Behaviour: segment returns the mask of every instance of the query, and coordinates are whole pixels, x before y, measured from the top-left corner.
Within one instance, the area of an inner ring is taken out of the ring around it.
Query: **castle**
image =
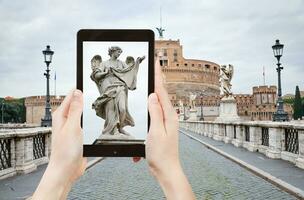
[[[155,41],[155,52],[159,57],[162,70],[165,76],[166,87],[171,101],[178,114],[186,115],[190,107],[190,95],[195,93],[196,97],[195,102],[198,118],[203,114],[204,120],[214,120],[219,114],[219,107],[222,96],[220,94],[220,85],[219,81],[220,77],[220,65],[214,62],[204,60],[192,59],[187,59],[183,57],[183,48],[179,40],[165,40],[161,39]],[[234,94],[237,104],[238,115],[245,120],[272,120],[272,115],[276,110],[276,95],[277,90],[276,86],[255,86],[252,90],[252,94]],[[291,117],[292,113],[292,107],[289,105],[284,105],[284,108]]]

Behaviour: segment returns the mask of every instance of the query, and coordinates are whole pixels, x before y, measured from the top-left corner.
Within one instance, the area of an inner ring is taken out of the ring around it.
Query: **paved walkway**
[[[200,143],[191,139],[183,134],[180,134],[180,155],[183,167],[198,200],[199,199],[234,199],[238,200],[247,199],[295,199],[294,197],[259,177],[251,173],[230,160],[225,158],[204,146]],[[107,158],[96,165],[83,176],[74,186],[69,196],[69,199],[114,199],[118,200],[129,199],[164,199],[163,194],[156,181],[150,175],[147,169],[147,162],[144,160],[137,164],[132,163],[131,158]]]
[[[304,170],[296,167],[293,163],[279,159],[272,159],[265,156],[264,154],[256,152],[251,152],[244,148],[238,148],[231,144],[226,144],[221,141],[217,141],[205,136],[200,135],[190,131],[180,130],[183,132],[189,134],[195,138],[197,138],[202,141],[225,152],[226,153],[243,161],[283,181],[303,191],[304,191]]]
[[[182,164],[185,172],[189,180],[197,199],[234,199],[238,200],[247,199],[295,199],[293,196],[285,192],[261,178],[255,175],[228,159],[209,149],[200,143],[180,133],[180,155]],[[69,195],[68,199],[113,199],[117,200],[130,199],[164,199],[163,193],[154,178],[149,174],[147,164],[145,159],[136,164],[132,162],[130,158],[106,158],[87,171],[73,187]],[[44,170],[43,166],[37,171],[28,175],[18,176],[0,181],[0,199],[3,200],[20,198],[32,193],[39,181]]]

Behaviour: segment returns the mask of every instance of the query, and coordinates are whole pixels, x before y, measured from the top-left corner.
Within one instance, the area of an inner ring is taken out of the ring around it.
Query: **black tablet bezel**
[[[148,95],[154,91],[154,33],[152,30],[144,29],[80,29],[77,34],[77,70],[76,74],[77,80],[77,89],[83,91],[83,42],[90,41],[106,41],[110,42],[113,41],[118,41],[122,42],[126,41],[135,42],[148,42],[148,57],[149,55],[148,64]],[[83,147],[83,156],[86,157],[145,157],[145,144],[111,144],[103,145],[99,144],[95,145],[89,145],[85,144]],[[150,126],[150,116],[148,112],[148,130]],[[81,119],[81,128],[82,126],[82,117]]]

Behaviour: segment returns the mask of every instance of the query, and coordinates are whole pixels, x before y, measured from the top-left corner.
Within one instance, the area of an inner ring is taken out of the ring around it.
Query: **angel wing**
[[[233,65],[229,64],[229,82],[231,82],[234,72],[234,68]]]
[[[156,27],[156,28],[158,31],[161,37],[162,35],[163,37],[163,31],[164,33],[165,29]]]
[[[102,57],[99,55],[94,55],[91,60],[91,68],[93,71],[98,68],[100,68],[102,61]]]

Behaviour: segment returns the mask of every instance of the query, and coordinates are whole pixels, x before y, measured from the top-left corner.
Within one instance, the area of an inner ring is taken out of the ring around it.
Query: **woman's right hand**
[[[149,166],[151,173],[158,179],[163,174],[165,174],[173,169],[180,167],[179,155],[178,150],[178,117],[171,103],[167,92],[164,86],[164,81],[163,77],[158,60],[156,60],[155,71],[155,92],[149,95],[148,105],[151,122],[149,132],[147,136],[146,145],[146,156]]]
[[[157,179],[163,190],[168,200],[169,199],[195,199],[194,195],[180,164],[178,148],[178,116],[171,103],[167,92],[164,85],[164,81],[159,62],[157,58],[155,66],[155,93],[150,94],[148,104],[151,122],[149,131],[146,142],[146,157],[149,167],[149,169],[153,176]]]

